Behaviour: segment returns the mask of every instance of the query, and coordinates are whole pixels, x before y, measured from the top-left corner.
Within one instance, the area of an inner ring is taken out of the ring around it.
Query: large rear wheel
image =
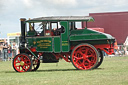
[[[26,72],[31,70],[32,66],[32,61],[31,57],[24,53],[22,53],[17,55],[16,55],[13,60],[13,67],[16,72]]]
[[[93,46],[89,44],[85,43],[81,44],[80,44],[76,46],[73,50],[71,55],[71,59],[72,63],[76,69],[86,70],[95,68],[98,63],[99,56],[98,53],[97,49]]]

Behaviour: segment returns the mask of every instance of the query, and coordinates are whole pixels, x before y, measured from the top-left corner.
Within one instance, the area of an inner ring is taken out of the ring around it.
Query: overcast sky
[[[114,12],[121,12],[128,11],[128,4],[127,6],[128,0],[0,0],[0,38],[5,38],[7,37],[7,33],[20,32],[20,18],[31,18],[47,16],[71,16],[75,15],[82,16],[80,15],[88,16],[90,12],[91,13]]]

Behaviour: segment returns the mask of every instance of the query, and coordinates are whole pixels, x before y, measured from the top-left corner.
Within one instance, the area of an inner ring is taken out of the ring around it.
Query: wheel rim
[[[77,67],[79,69],[85,70],[90,69],[93,67],[94,67],[94,66],[97,61],[97,55],[94,49],[91,47],[87,45],[81,45],[83,46],[79,46],[73,51],[72,56],[72,61],[76,68]]]
[[[28,56],[26,55],[20,54],[22,55],[17,55],[14,60],[13,62],[15,70],[19,72],[25,72],[29,70],[31,65],[31,62]]]

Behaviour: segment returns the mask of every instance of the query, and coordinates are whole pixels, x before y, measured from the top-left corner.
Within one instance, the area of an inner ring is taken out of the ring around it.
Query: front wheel
[[[17,55],[16,55],[13,60],[13,67],[16,72],[26,72],[31,70],[32,66],[32,61],[31,57],[24,53],[22,53]]]
[[[98,63],[99,57],[99,55],[97,49],[93,46],[89,44],[85,43],[81,44],[80,44],[76,46],[73,50],[71,55],[71,59],[72,63],[76,69],[85,70],[94,69]]]

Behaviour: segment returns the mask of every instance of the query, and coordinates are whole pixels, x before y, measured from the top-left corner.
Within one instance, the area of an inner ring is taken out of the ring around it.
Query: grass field
[[[12,67],[12,63],[11,61],[5,62],[0,62],[0,85],[128,85],[128,57],[111,57],[113,58],[108,57],[104,59],[103,63],[98,69],[86,71],[79,70],[75,70],[75,69],[71,63],[68,63],[63,60],[59,60],[61,61],[57,64],[56,63],[46,64],[41,63],[41,65],[39,69],[35,72],[31,72],[19,73],[15,72]]]

